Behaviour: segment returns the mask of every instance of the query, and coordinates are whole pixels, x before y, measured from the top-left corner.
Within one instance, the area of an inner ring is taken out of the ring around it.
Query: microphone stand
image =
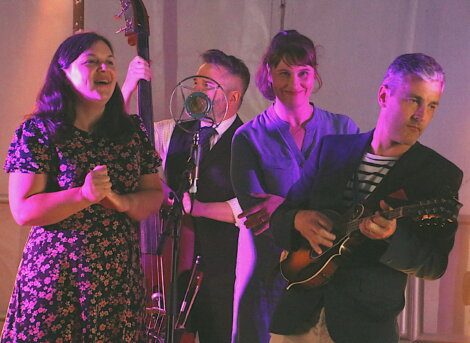
[[[188,181],[190,186],[189,191],[192,200],[197,191],[197,182],[199,178],[199,168],[201,156],[201,148],[199,144],[199,130],[193,135],[193,144],[191,148],[191,152],[187,168],[181,177],[182,181],[178,190],[176,193],[170,193],[170,199],[173,194],[173,203],[168,211],[163,232],[160,236],[157,248],[157,254],[161,256],[167,236],[171,233],[172,239],[172,255],[171,268],[170,289],[169,304],[167,313],[166,338],[166,343],[175,343],[175,324],[177,316],[178,306],[178,296],[177,273],[179,254],[179,244],[182,214],[184,208],[182,202],[184,194],[188,187]],[[192,169],[195,172],[191,173]]]
[[[201,147],[199,143],[200,138],[199,131],[196,131],[193,136],[193,144],[191,148],[191,155],[190,159],[192,162],[194,169],[194,173],[190,175],[190,181],[189,179],[190,185],[189,192],[192,198],[191,199],[192,201],[194,196],[197,192],[197,185],[199,178],[199,172],[201,157]]]
[[[165,214],[164,229],[159,238],[157,249],[157,254],[161,256],[167,236],[171,235],[172,239],[172,249],[171,270],[169,299],[169,305],[166,314],[167,323],[166,324],[165,342],[169,343],[173,343],[175,334],[174,330],[177,307],[177,271],[179,251],[180,227],[181,229],[182,210],[181,195],[185,192],[176,192],[180,194],[170,193],[170,199],[173,194],[173,203],[169,210]]]

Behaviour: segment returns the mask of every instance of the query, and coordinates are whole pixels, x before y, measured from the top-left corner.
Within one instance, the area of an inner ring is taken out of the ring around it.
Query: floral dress
[[[53,225],[32,227],[22,258],[0,342],[141,342],[144,308],[143,276],[140,263],[139,234],[138,223],[132,220],[125,214],[95,204]],[[130,141],[122,144],[99,138],[75,128],[63,143],[52,143],[43,122],[36,118],[29,119],[19,127],[11,144],[5,166],[6,172],[48,174],[46,192],[53,192],[81,186],[88,172],[98,165],[107,165],[114,191],[122,194],[136,191],[142,174],[156,173],[161,161],[149,142],[140,119],[136,115],[131,117],[137,128]]]

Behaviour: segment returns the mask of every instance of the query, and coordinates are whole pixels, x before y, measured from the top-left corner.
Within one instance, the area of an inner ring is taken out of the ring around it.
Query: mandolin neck
[[[389,220],[401,218],[405,216],[404,211],[405,207],[399,207],[399,208],[383,211],[380,212],[383,217]],[[359,224],[363,221],[367,219],[373,217],[371,216],[366,216],[368,217],[364,217],[358,218],[348,222],[345,224],[346,232],[351,232],[356,230],[359,229]]]

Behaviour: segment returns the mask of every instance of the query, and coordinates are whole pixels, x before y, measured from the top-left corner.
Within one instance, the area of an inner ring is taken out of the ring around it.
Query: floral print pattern
[[[32,228],[24,250],[0,342],[143,342],[142,331],[144,308],[143,274],[141,270],[138,223],[133,221],[126,215],[95,204],[56,224]],[[104,138],[99,138],[78,129],[73,129],[71,135],[63,143],[52,143],[44,123],[38,118],[29,119],[19,127],[11,144],[5,166],[6,172],[43,173],[48,175],[46,192],[53,192],[83,185],[86,174],[96,166],[106,164],[115,191],[122,194],[136,191],[141,174],[156,173],[161,161],[148,140],[139,116],[131,116],[137,129],[130,141],[124,144],[116,143]]]

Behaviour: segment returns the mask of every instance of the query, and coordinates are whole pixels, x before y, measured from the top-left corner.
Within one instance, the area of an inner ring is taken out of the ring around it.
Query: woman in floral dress
[[[8,152],[5,169],[9,174],[9,198],[12,214],[18,224],[32,226],[19,269],[0,342],[143,342],[142,331],[144,304],[143,279],[140,264],[138,220],[144,219],[159,208],[162,198],[162,191],[157,169],[161,161],[154,151],[137,116],[129,116],[125,113],[121,92],[116,83],[116,74],[113,50],[108,40],[94,33],[81,33],[68,38],[60,45],[51,62],[44,85],[38,97],[36,110],[17,130]]]

